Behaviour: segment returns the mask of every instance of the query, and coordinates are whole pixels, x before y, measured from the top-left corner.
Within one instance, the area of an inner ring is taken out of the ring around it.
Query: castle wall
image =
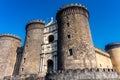
[[[30,74],[35,73],[33,74],[38,74],[40,69],[40,54],[42,53],[42,49],[41,45],[43,44],[43,29],[45,25],[45,23],[39,20],[35,20],[30,22],[26,25],[26,37],[23,53],[22,62],[20,67],[19,74]]]
[[[96,58],[95,52],[93,46],[91,35],[89,27],[88,18],[88,12],[85,7],[82,6],[78,4],[73,4],[69,5],[68,7],[68,5],[64,7],[59,10],[56,17],[58,26],[58,69],[71,69],[88,68],[95,68],[97,67]]]
[[[113,67],[110,56],[108,53],[101,50],[95,47],[96,58],[97,64],[97,68],[107,68],[105,69],[109,68],[107,69],[113,69]]]
[[[11,77],[9,76],[4,77],[4,79],[2,80],[120,80],[120,75],[119,75],[112,69],[81,69],[83,70],[79,69],[75,69],[77,70],[66,70],[62,71],[54,72],[47,73],[45,77],[38,77],[37,75],[33,74],[19,75]]]
[[[13,74],[15,62],[16,62],[17,50],[18,47],[20,47],[21,42],[20,38],[17,37],[13,35],[7,34],[2,34],[4,35],[0,35],[0,79],[1,79],[5,76],[9,76],[7,75],[11,76]]]

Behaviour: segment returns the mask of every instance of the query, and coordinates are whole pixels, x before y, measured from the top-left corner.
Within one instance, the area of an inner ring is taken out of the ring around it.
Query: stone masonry
[[[18,37],[14,35],[8,34],[4,34],[0,35],[0,79],[1,79],[5,76],[12,75],[14,70],[15,63],[17,54],[17,48],[20,47],[21,41],[22,40]]]
[[[71,5],[63,7],[59,10],[56,17],[58,26],[58,69],[74,69],[83,68],[95,68],[97,67],[96,60],[95,52],[94,50],[92,41],[89,27],[88,18],[88,10],[84,7],[80,5],[76,4],[75,5]]]
[[[103,51],[93,45],[92,41],[91,32],[90,32],[88,19],[89,17],[89,13],[86,7],[80,4],[77,3],[64,6],[57,11],[56,18],[57,22],[54,22],[52,17],[50,22],[46,24],[44,21],[38,20],[33,20],[27,23],[26,27],[26,31],[25,42],[23,46],[20,46],[21,42],[20,38],[14,35],[8,34],[4,34],[0,35],[0,80],[120,80],[120,64],[119,66],[120,60],[120,43],[116,43],[108,44],[105,49],[107,51]]]
[[[19,72],[19,74],[29,74],[36,73],[36,74],[38,73],[40,68],[39,69],[40,65],[39,67],[40,63],[40,55],[42,51],[41,52],[42,48],[41,50],[42,47],[41,46],[43,42],[43,29],[45,25],[46,24],[42,21],[38,20],[34,21],[32,21],[27,24],[26,27],[26,32],[27,30],[26,34],[26,38],[24,47],[22,60]]]

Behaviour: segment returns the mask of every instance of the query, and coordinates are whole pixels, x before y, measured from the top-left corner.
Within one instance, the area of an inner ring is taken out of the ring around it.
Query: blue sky
[[[90,14],[89,21],[90,26],[93,40],[94,45],[101,49],[104,49],[104,46],[109,43],[114,42],[120,42],[120,0],[0,0],[0,34],[5,33],[10,33],[15,34],[21,37],[22,39],[22,44],[24,43],[25,33],[25,27],[27,22],[34,19],[40,19],[45,21],[46,23],[49,22],[50,18],[50,17],[54,17],[54,21],[56,13],[61,6],[71,3],[80,3],[85,5],[88,9]]]

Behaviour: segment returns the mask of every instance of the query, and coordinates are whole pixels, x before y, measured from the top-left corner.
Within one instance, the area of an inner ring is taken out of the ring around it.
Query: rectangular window
[[[68,38],[71,38],[70,34],[69,36],[68,34]]]
[[[72,49],[69,49],[69,55],[72,56],[73,54],[73,53]]]
[[[68,22],[67,24],[68,28],[70,25]]]

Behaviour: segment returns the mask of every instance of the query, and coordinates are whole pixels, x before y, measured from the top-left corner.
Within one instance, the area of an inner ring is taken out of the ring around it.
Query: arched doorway
[[[48,60],[47,63],[47,70],[48,72],[53,71],[53,61],[52,60]]]

